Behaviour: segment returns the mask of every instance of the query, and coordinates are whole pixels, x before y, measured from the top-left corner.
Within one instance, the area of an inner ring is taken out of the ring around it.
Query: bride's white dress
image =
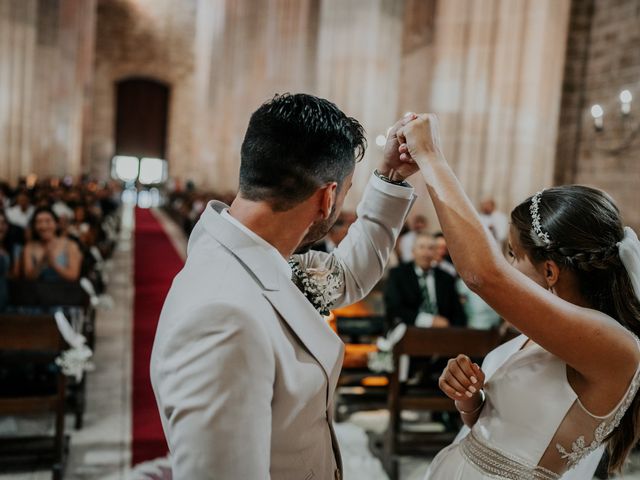
[[[468,435],[441,451],[434,459],[424,480],[479,480],[495,478],[521,480],[556,480],[601,446],[602,442],[619,423],[640,387],[640,365],[637,370],[625,394],[616,407],[606,416],[594,416],[583,406],[567,380],[566,363],[536,344],[524,348],[519,348],[498,367],[485,384],[486,402],[479,418]],[[521,347],[526,343],[527,338],[523,336],[513,340]]]

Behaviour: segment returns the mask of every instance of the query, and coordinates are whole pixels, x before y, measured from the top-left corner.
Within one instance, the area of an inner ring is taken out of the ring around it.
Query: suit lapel
[[[327,404],[332,398],[341,368],[344,351],[344,345],[324,319],[292,282],[276,291],[262,291],[265,297],[286,322],[312,356],[316,359],[321,366],[328,380],[327,397]]]

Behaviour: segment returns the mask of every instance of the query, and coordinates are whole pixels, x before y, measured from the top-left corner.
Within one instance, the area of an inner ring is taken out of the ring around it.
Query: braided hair
[[[535,231],[530,210],[533,201],[537,201],[535,197],[530,197],[515,208],[511,213],[512,224],[527,255],[534,264],[549,260],[554,261],[560,268],[572,271],[576,276],[582,296],[590,302],[591,307],[610,316],[636,335],[640,337],[640,301],[636,298],[630,278],[620,259],[617,244],[624,238],[624,228],[619,211],[610,196],[599,190],[584,186],[572,185],[551,188],[537,195],[540,227],[549,237],[545,240]],[[640,395],[638,395],[626,413],[619,427],[608,437],[607,442],[610,456],[609,471],[614,472],[621,470],[631,450],[640,438]]]

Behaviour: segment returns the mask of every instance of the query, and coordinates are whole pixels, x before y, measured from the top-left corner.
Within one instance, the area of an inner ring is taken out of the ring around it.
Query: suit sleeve
[[[177,480],[205,480],[269,479],[271,426],[271,405],[275,375],[275,362],[268,336],[258,321],[236,307],[223,304],[216,304],[191,312],[182,320],[193,328],[180,328],[180,333],[167,344],[164,362],[160,369],[159,396],[162,400],[160,407],[168,420],[165,427],[171,453],[173,478]]]
[[[319,270],[332,272],[340,278],[339,287],[334,295],[333,304],[334,308],[352,304],[366,296],[381,278],[390,255],[409,211],[415,199],[413,188],[389,184],[372,175],[371,179],[357,208],[358,219],[350,228],[347,235],[336,249],[330,254],[312,251],[296,257],[302,269],[309,271]]]

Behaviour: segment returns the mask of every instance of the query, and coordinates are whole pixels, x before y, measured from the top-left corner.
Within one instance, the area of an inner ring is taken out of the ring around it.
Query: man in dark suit
[[[416,237],[413,249],[414,262],[402,264],[391,270],[385,285],[384,299],[388,324],[392,327],[400,323],[422,327],[444,327],[453,326],[462,327],[466,326],[466,317],[455,284],[456,278],[436,266],[438,259],[436,237],[426,233],[419,233]],[[433,358],[427,359],[412,360],[408,372],[409,378],[408,385],[431,389],[437,389],[439,375],[446,365],[447,359]],[[454,418],[445,412],[432,412],[432,419],[443,423],[448,431],[457,431],[459,426]]]
[[[403,264],[391,270],[389,277],[386,283],[384,295],[387,319],[391,327],[401,322],[411,326],[427,327],[466,326],[466,317],[455,286],[456,279],[444,271],[433,266],[437,256],[435,239],[431,234],[420,233],[416,238],[413,249],[414,261],[409,263]]]

